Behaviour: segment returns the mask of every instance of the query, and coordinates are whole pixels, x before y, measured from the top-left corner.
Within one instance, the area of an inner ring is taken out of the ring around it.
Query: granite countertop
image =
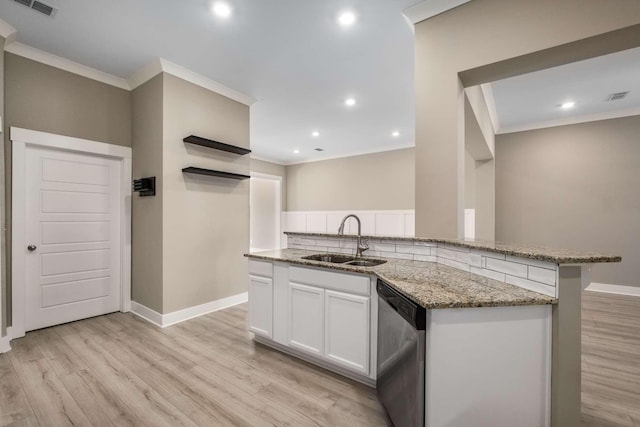
[[[616,255],[563,249],[559,249],[540,246],[476,240],[433,238],[363,235],[362,238],[368,240],[391,240],[409,242],[441,243],[449,245],[487,251],[519,257],[562,264],[598,263],[621,262],[622,258]],[[333,238],[354,238],[358,237],[350,234],[342,235],[334,233],[290,232],[284,233],[291,236],[313,236]]]
[[[389,259],[385,258],[386,263],[372,267],[353,266],[301,259],[317,252],[295,249],[278,250],[252,253],[245,255],[251,259],[286,262],[293,264],[364,274],[373,274],[382,279],[422,307],[429,309],[533,305],[556,304],[557,300],[551,297],[440,264],[429,262]]]

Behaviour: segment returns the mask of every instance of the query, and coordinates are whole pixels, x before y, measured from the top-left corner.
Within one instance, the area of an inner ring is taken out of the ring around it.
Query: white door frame
[[[277,199],[276,208],[275,240],[276,244],[276,249],[280,249],[282,246],[281,230],[282,226],[282,181],[283,177],[276,175],[272,175],[253,171],[249,173],[251,177],[273,180],[277,181],[278,183],[276,195]]]
[[[24,250],[26,246],[26,146],[47,147],[70,152],[99,155],[121,161],[121,205],[120,209],[121,225],[121,290],[120,312],[129,312],[131,307],[131,193],[132,149],[127,147],[14,127],[10,128],[10,136],[12,147],[12,268],[11,276],[12,292],[12,318],[11,339],[25,336],[25,315],[26,309],[25,292],[26,288],[25,277],[26,256]]]

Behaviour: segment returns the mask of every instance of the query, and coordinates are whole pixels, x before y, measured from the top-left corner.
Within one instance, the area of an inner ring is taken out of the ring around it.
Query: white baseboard
[[[148,321],[153,324],[162,328],[167,327],[197,317],[233,306],[244,303],[248,301],[248,293],[244,292],[236,295],[185,309],[165,314],[161,314],[145,306],[134,301],[131,302],[131,312],[141,318]]]
[[[2,337],[0,337],[0,354],[5,353],[11,350],[10,342],[12,338],[12,336],[11,327],[8,327],[6,331],[6,336]]]
[[[622,295],[635,296],[640,296],[640,287],[620,285],[607,284],[599,283],[592,282],[586,289],[587,291],[607,293]]]

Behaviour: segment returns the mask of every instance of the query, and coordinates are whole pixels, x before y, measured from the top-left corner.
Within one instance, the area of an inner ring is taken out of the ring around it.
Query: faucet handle
[[[369,245],[367,241],[363,240],[361,240],[360,248],[362,251],[367,250],[369,249]]]

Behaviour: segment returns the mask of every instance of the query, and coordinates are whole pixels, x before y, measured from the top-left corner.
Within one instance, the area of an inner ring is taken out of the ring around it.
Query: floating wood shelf
[[[244,148],[235,146],[204,138],[193,135],[184,138],[183,141],[187,143],[206,147],[218,150],[232,153],[240,155],[245,155],[251,152],[251,150]]]
[[[248,179],[251,177],[247,175],[226,172],[220,171],[201,168],[195,167],[189,167],[182,169],[183,173],[197,174],[202,175],[218,177],[240,180]]]

